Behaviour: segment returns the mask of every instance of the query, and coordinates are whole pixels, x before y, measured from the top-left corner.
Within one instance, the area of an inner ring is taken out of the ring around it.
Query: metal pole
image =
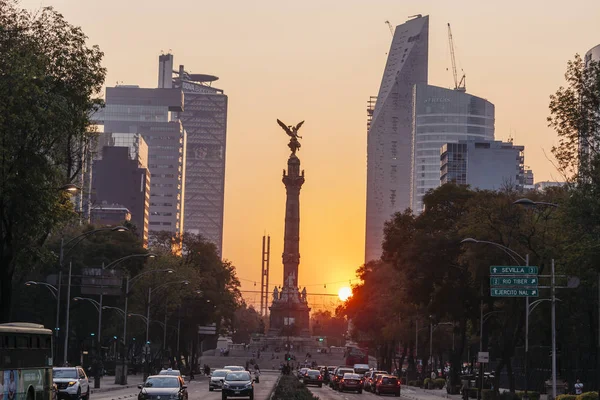
[[[177,329],[177,358],[179,359],[180,341],[180,327],[181,319],[179,314]]]
[[[69,264],[69,268],[67,288],[67,294],[66,315],[65,334],[64,345],[63,356],[64,364],[68,363],[68,346],[69,332],[70,300],[71,279],[72,267],[72,263],[70,260]]]
[[[597,377],[598,377],[597,381],[599,386],[598,386],[597,390],[600,389],[600,272],[598,275],[598,292],[599,300],[598,311],[599,315],[598,326],[598,346],[596,355],[597,359]]]
[[[415,337],[415,363],[416,363],[418,355],[418,319],[416,320]]]
[[[480,293],[481,297],[480,302],[480,329],[479,348],[479,352],[483,352],[483,327],[484,323],[483,316],[483,280],[480,286]],[[483,363],[479,362],[479,383],[480,381],[479,389],[477,395],[477,399],[480,400],[483,388]]]
[[[145,358],[146,362],[145,364],[145,368],[144,381],[148,377],[150,373],[149,358],[150,349],[149,340],[149,330],[150,316],[150,312],[151,292],[153,288],[149,287],[148,292],[147,306],[146,321],[146,331],[145,354]]]
[[[129,275],[126,278],[125,296],[124,317],[123,340],[123,350],[122,369],[122,373],[121,384],[126,386],[127,382],[127,365],[126,361],[127,355],[127,340],[126,342],[127,334],[127,321],[128,305],[129,283]]]
[[[53,357],[53,365],[59,366],[57,359],[58,355],[58,343],[60,327],[60,311],[61,289],[62,275],[62,271],[64,252],[64,238],[61,238],[61,241],[59,257],[59,266],[57,284],[57,302],[55,330],[55,344],[53,347],[54,352]],[[54,351],[55,347],[56,351]]]
[[[167,318],[167,302],[165,302],[165,315],[164,320],[163,345],[163,357],[166,350],[166,336]]]
[[[552,307],[551,315],[552,331],[552,388],[553,400],[556,399],[557,394],[556,391],[556,333],[556,319],[555,306],[556,302],[555,289],[555,268],[554,259],[552,259],[551,268],[552,277],[551,278],[551,289],[552,295],[551,299]]]
[[[525,324],[525,364],[524,368],[525,376],[525,396],[528,400],[528,373],[529,351],[529,297],[525,297],[526,319]],[[525,260],[526,262],[526,266],[529,266],[529,254],[526,254]]]
[[[100,388],[100,384],[101,370],[103,367],[102,358],[101,335],[102,314],[103,298],[103,281],[104,265],[104,261],[102,264],[100,279],[100,286],[99,309],[98,325],[97,342],[97,352],[96,356],[97,360],[97,364],[94,379],[94,388]]]
[[[429,366],[433,372],[433,367],[432,363],[433,361],[432,348],[432,341],[433,329],[433,325],[431,319],[430,320],[430,330],[429,357]]]

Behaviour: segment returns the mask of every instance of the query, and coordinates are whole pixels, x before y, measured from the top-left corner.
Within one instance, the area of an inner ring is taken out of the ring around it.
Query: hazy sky
[[[299,154],[307,178],[301,193],[301,259],[299,283],[310,292],[335,293],[351,279],[364,257],[366,154],[366,103],[370,95],[377,95],[391,39],[386,19],[396,26],[415,14],[430,15],[429,84],[453,87],[446,24],[452,25],[458,67],[465,70],[468,92],[487,99],[496,105],[496,139],[514,138],[515,144],[524,145],[526,165],[533,167],[536,181],[561,179],[547,158],[557,137],[547,126],[548,98],[562,83],[567,61],[600,43],[600,0],[522,0],[518,1],[456,0],[300,0],[173,1],[143,0],[21,0],[22,7],[32,9],[52,5],[73,24],[81,26],[93,44],[98,44],[105,54],[104,65],[108,68],[107,85],[122,83],[156,88],[159,53],[172,51],[176,65],[183,64],[189,72],[214,74],[221,78],[215,85],[229,96],[225,210],[224,256],[236,265],[245,290],[260,289],[261,238],[264,232],[271,234],[271,287],[282,282],[281,262],[285,192],[281,179],[288,155],[287,136],[276,123],[277,117],[290,124],[304,120],[302,147]]]

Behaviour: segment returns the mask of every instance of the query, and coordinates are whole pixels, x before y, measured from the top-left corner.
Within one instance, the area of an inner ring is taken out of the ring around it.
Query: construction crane
[[[394,34],[394,30],[392,24],[391,25],[390,21],[386,20],[385,23],[386,24],[388,25],[390,32],[393,38]]]
[[[454,49],[453,40],[450,23],[448,23],[448,37],[451,56],[451,60],[453,73],[454,83],[455,85],[454,90],[462,92],[466,92],[466,76],[463,70],[463,74],[461,78],[460,82],[458,81]]]

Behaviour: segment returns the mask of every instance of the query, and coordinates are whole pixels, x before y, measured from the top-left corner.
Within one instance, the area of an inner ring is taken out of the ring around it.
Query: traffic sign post
[[[490,275],[538,275],[538,266],[490,266]]]
[[[538,286],[538,278],[522,277],[515,277],[504,276],[500,277],[490,277],[490,286],[519,286],[517,287],[526,286],[526,287],[533,286]]]
[[[527,288],[528,289],[510,288],[491,288],[491,296],[494,297],[539,297],[539,292],[537,288],[533,289]]]

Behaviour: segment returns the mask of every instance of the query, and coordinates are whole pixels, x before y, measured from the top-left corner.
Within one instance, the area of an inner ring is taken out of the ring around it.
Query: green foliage
[[[69,25],[65,19],[51,8],[44,8],[33,13],[20,9],[17,0],[0,0],[0,98],[0,323],[10,319],[13,278],[18,269],[44,260],[43,245],[47,237],[57,226],[73,217],[72,206],[67,195],[57,189],[74,180],[81,168],[82,158],[90,142],[90,114],[103,103],[97,97],[104,81],[105,69],[101,67],[102,52],[96,47],[87,47],[87,38],[80,29]]]
[[[571,394],[559,394],[561,395],[557,395],[556,400],[577,400],[578,396]],[[597,397],[596,398],[597,400]]]
[[[586,392],[579,395],[577,395],[576,400],[598,400],[599,396],[598,392]]]
[[[532,400],[539,400],[540,398],[540,393],[535,391],[528,391],[527,394],[529,399]],[[522,400],[525,393],[524,391],[518,391],[516,393],[519,399]]]
[[[282,375],[280,378],[273,394],[272,400],[318,400],[318,397],[313,396],[311,392],[294,376],[288,375]]]
[[[496,400],[496,393],[494,390],[488,389],[483,389],[482,392],[482,400]]]
[[[512,393],[508,391],[504,391],[498,396],[498,400],[519,400],[519,398],[517,394],[516,393]]]
[[[446,384],[446,380],[442,378],[439,378],[434,380],[434,386],[439,389],[440,389],[444,388]]]
[[[428,388],[429,388],[429,385],[431,381],[431,378],[425,378],[423,382],[423,387]]]
[[[262,321],[260,314],[251,306],[247,308],[246,304],[242,304],[242,306],[237,309],[234,314],[233,325],[233,332],[232,339],[234,343],[249,343],[251,335],[255,333],[259,333]]]
[[[415,380],[411,380],[409,381],[408,381],[407,385],[410,386],[418,386],[417,381]]]

